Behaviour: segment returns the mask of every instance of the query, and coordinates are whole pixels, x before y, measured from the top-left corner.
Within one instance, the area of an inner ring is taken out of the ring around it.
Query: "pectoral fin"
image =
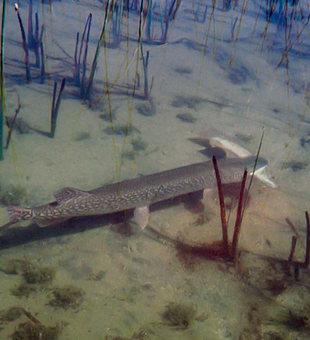
[[[268,171],[266,166],[260,169],[255,171],[254,176],[256,177],[268,186],[272,188],[277,188],[277,185],[273,180],[269,172]],[[252,173],[251,174],[252,176]]]
[[[40,227],[44,228],[45,227],[51,226],[57,224],[58,224],[67,220],[69,219],[67,218],[59,218],[57,219],[51,219],[47,220],[39,219],[35,219],[35,223]]]
[[[147,226],[149,219],[149,207],[147,206],[143,206],[145,207],[139,207],[134,210],[134,220],[138,225],[141,229],[145,229],[146,225]]]

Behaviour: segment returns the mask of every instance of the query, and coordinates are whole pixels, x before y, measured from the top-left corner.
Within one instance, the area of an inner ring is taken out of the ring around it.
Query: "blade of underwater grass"
[[[239,201],[237,210],[237,214],[234,231],[232,242],[232,248],[231,253],[233,261],[236,262],[237,256],[237,247],[240,233],[243,216],[243,214],[245,203],[244,197],[246,180],[247,178],[247,170],[245,170],[244,173],[241,186],[239,197]]]
[[[67,78],[63,78],[60,89],[57,99],[57,101],[55,101],[57,88],[57,82],[55,82],[54,87],[53,98],[51,114],[51,126],[50,137],[53,138],[54,138],[56,129],[58,114],[61,101],[62,94],[65,87],[66,79]]]
[[[82,74],[80,86],[80,94],[81,98],[83,98],[85,94],[85,82],[87,63],[88,44],[89,40],[90,32],[92,20],[92,13],[90,13],[87,20],[85,28],[85,30],[87,26],[87,29],[85,41],[85,46],[83,59],[82,70]],[[82,46],[85,33],[84,31],[81,42],[81,48]],[[80,52],[79,59],[79,64],[80,62],[81,50]]]
[[[93,61],[91,68],[90,75],[88,79],[88,82],[84,97],[84,102],[89,98],[91,87],[93,83],[93,79],[95,74],[98,62],[98,59],[100,51],[101,44],[104,40],[105,32],[108,20],[110,9],[110,4],[111,0],[108,0],[106,4],[106,10],[102,28],[101,32],[97,45]]]
[[[308,211],[305,212],[306,222],[307,229],[306,248],[306,253],[305,258],[304,265],[307,269],[309,267],[310,259],[310,220]]]
[[[15,114],[11,123],[9,127],[8,125],[8,134],[5,146],[5,147],[3,148],[8,149],[10,143],[12,131],[13,131],[14,127],[17,117],[17,116],[20,111],[21,106],[19,94],[18,97],[18,106],[16,110],[15,109]]]
[[[4,118],[6,115],[5,91],[4,84],[4,33],[5,25],[6,7],[7,1],[3,0],[2,7],[2,12],[1,33],[1,51],[0,62],[1,80],[0,78],[1,85],[0,83],[1,91],[1,102],[0,123],[0,160],[3,160],[4,156],[3,154],[4,146]]]
[[[31,81],[30,70],[29,51],[24,28],[22,20],[19,13],[19,9],[18,4],[15,4],[15,9],[19,23],[22,37],[22,43],[25,54],[25,58],[26,76],[26,80],[28,84]]]

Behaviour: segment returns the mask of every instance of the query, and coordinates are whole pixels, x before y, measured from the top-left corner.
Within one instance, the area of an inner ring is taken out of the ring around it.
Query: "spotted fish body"
[[[212,162],[209,161],[186,166],[108,185],[89,191],[84,191],[72,188],[65,188],[55,193],[56,202],[32,208],[9,207],[10,221],[16,220],[16,221],[32,219],[39,221],[61,220],[77,216],[101,215],[131,209],[146,207],[158,202],[185,194],[216,187],[216,179]],[[245,168],[253,169],[256,157],[250,156],[249,157],[228,159],[218,162],[222,181],[222,183],[233,183],[241,181]],[[267,162],[264,158],[259,158],[257,164],[257,170],[267,166]]]

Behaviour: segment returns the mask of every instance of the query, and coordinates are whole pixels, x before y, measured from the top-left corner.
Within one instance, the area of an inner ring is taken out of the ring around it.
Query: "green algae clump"
[[[51,282],[54,278],[56,270],[54,268],[50,267],[37,267],[33,265],[31,265],[23,271],[23,277],[26,282],[30,284],[41,284]]]
[[[23,308],[15,306],[16,307],[12,307],[6,310],[1,312],[0,317],[1,322],[11,322],[17,319],[21,316],[24,315]]]
[[[30,294],[36,291],[36,288],[33,287],[23,283],[18,285],[10,289],[11,294],[17,297],[17,298],[28,297],[29,297]]]
[[[62,308],[66,310],[70,308],[77,309],[80,305],[83,300],[85,294],[83,290],[79,288],[72,285],[68,285],[68,286],[61,287],[59,288],[55,288],[52,292],[52,293],[54,297],[48,304],[56,308]]]
[[[15,185],[10,185],[7,190],[4,191],[0,190],[0,204],[4,206],[19,205],[26,202],[27,196],[27,192],[25,187],[19,185],[13,186]]]
[[[14,332],[10,337],[13,340],[57,340],[59,336],[63,329],[63,327],[58,325],[52,327],[46,326],[40,323],[24,322],[26,323],[20,323],[16,330]]]
[[[169,326],[175,327],[178,329],[185,329],[189,327],[189,326],[193,321],[196,313],[193,307],[191,306],[186,305],[178,303],[170,302],[166,307],[165,311],[161,314],[163,323]]]

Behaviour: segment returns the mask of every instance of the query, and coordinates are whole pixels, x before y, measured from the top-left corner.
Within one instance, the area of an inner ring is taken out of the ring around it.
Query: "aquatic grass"
[[[208,9],[208,5],[206,5],[204,10],[203,12],[202,19],[200,14],[201,12],[201,6],[202,6],[199,0],[197,6],[197,7],[195,11],[194,12],[194,17],[196,22],[201,23],[205,23],[207,15]]]
[[[48,132],[42,131],[38,129],[34,128],[30,129],[40,134],[50,138],[54,138],[56,130],[57,122],[58,115],[62,97],[66,82],[66,78],[63,78],[61,84],[57,98],[56,100],[57,88],[58,85],[56,81],[54,83],[53,95],[52,99],[51,112],[51,120],[50,131]]]
[[[164,45],[167,41],[168,32],[170,20],[174,20],[179,7],[180,7],[181,1],[182,0],[172,0],[167,14],[163,23],[163,33],[161,39],[161,41]],[[165,3],[168,4],[168,2]]]
[[[19,94],[18,97],[18,106],[13,117],[12,121],[10,125],[8,123],[8,135],[6,140],[5,149],[8,149],[10,143],[12,131],[13,131],[17,118],[17,116],[20,111],[21,106]]]
[[[26,71],[26,81],[28,84],[31,80],[30,70],[29,51],[24,28],[23,23],[21,17],[19,13],[19,8],[18,4],[15,4],[15,12],[16,12],[20,27],[22,39],[22,43],[25,55],[25,60],[24,60]]]
[[[97,67],[99,54],[100,54],[101,45],[104,41],[107,24],[110,12],[110,10],[111,0],[108,0],[106,3],[105,14],[102,27],[100,36],[98,40],[96,49],[91,68],[90,73],[88,80],[87,86],[85,91],[84,100],[85,103],[87,99],[90,101],[90,94],[92,87],[95,74]]]
[[[147,101],[149,98],[150,94],[149,90],[148,75],[148,69],[149,55],[149,51],[147,51],[146,58],[143,53],[142,43],[141,45],[141,55],[143,64],[144,76],[144,97]]]
[[[309,214],[306,210],[305,214],[306,220],[306,252],[304,264],[305,267],[308,268],[310,263],[310,223]]]
[[[124,5],[124,0],[121,0],[120,3],[113,1],[112,6],[112,31],[114,40],[113,44],[110,44],[109,47],[111,47],[115,48],[119,47],[121,40],[121,28],[123,15]]]
[[[40,45],[41,61],[41,84],[44,84],[45,80],[45,74],[46,76],[45,69],[45,63],[44,50],[43,41],[42,41],[41,41]],[[43,34],[43,29],[42,32]],[[42,40],[42,37],[41,39]]]
[[[57,82],[54,83],[54,87],[52,103],[51,112],[51,128],[49,137],[54,139],[56,128],[58,115],[61,101],[63,91],[64,91],[66,80],[66,78],[63,78],[58,96],[56,102],[57,83]]]
[[[42,53],[41,44],[43,47],[43,41],[44,25],[41,25],[41,31],[39,34],[39,22],[38,13],[36,13],[35,16],[35,33],[33,47],[35,55],[36,63],[37,64],[35,64],[37,68],[40,68],[41,61],[40,56],[40,51],[42,55]]]
[[[244,208],[246,203],[244,199],[245,190],[245,186],[247,178],[247,170],[245,170],[241,184],[240,192],[239,197],[239,201],[237,211],[237,216],[236,218],[234,232],[232,242],[231,251],[231,255],[234,262],[236,262],[237,258],[237,247],[240,233],[243,216]]]
[[[150,43],[151,42],[153,41],[152,35],[153,17],[153,0],[149,0],[148,5],[148,7],[146,17],[145,31],[146,35],[146,41]]]
[[[29,0],[28,3],[28,44],[29,48],[33,48],[35,43],[34,40],[33,27],[33,23],[32,19],[33,15],[33,0]]]
[[[83,98],[85,94],[86,80],[87,59],[88,49],[88,45],[91,27],[92,19],[92,13],[90,13],[87,18],[81,38],[79,51],[78,53],[79,37],[79,33],[77,33],[75,49],[74,58],[74,68],[73,77],[77,85],[80,89],[80,97]],[[83,53],[83,59],[81,58]],[[84,49],[84,55],[83,52],[83,47]]]
[[[175,117],[177,118],[182,122],[186,123],[190,123],[191,124],[195,123],[197,119],[190,113],[182,113],[180,114],[179,114]]]
[[[6,115],[6,107],[4,79],[4,35],[5,27],[6,9],[7,1],[3,0],[2,5],[1,27],[1,44],[0,69],[1,73],[0,78],[1,86],[0,84],[1,92],[1,99],[0,124],[0,161],[4,159],[4,122]]]

